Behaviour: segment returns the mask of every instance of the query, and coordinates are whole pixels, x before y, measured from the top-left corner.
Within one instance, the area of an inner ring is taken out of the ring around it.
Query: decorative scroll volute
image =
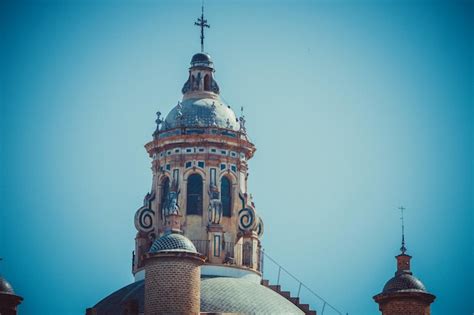
[[[144,197],[144,205],[140,208],[139,208],[135,214],[134,221],[136,229],[139,231],[147,233],[153,231],[154,227],[154,221],[155,213],[152,209],[151,205],[152,201],[155,197],[153,193],[153,195],[149,193]]]

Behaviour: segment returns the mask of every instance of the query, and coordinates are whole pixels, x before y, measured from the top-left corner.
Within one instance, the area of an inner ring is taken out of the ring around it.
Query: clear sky
[[[266,252],[339,309],[352,315],[377,314],[377,306],[372,300],[395,271],[395,257],[400,246],[399,205],[406,206],[406,233],[408,252],[413,256],[412,270],[438,298],[432,306],[433,314],[471,314],[474,310],[472,294],[473,272],[473,28],[473,2],[441,1],[260,1],[230,2],[207,0],[206,14],[211,26],[206,39],[206,50],[212,55],[223,98],[237,111],[244,105],[249,133],[258,150],[250,165],[250,189],[265,223],[264,245]],[[131,252],[134,247],[133,215],[151,186],[150,160],[142,146],[151,139],[157,109],[166,114],[179,100],[191,56],[199,50],[199,29],[192,24],[200,13],[200,0],[183,2],[133,1],[3,1],[0,8],[1,42],[1,99],[0,132],[1,136],[0,247],[0,271],[25,299],[20,314],[79,314],[111,292],[131,282]],[[305,299],[320,311],[320,301]],[[265,265],[269,277],[274,276],[270,262]],[[291,280],[284,278],[283,285],[292,288]]]

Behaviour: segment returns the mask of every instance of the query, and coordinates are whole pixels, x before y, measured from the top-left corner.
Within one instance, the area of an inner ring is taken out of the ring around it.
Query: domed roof
[[[383,293],[387,293],[403,291],[417,291],[426,292],[426,289],[422,282],[410,273],[402,273],[397,275],[396,275],[388,281],[385,285],[383,289]]]
[[[256,314],[304,314],[299,308],[284,297],[272,290],[260,284],[241,278],[219,277],[201,277],[201,312],[221,313]],[[103,299],[94,306],[98,315],[107,314],[121,314],[121,305],[130,300],[134,300],[138,301],[139,312],[143,312],[144,308],[144,280],[140,280],[122,288]]]
[[[185,252],[198,253],[193,243],[186,237],[180,234],[176,233],[168,233],[159,238],[155,240],[150,249],[149,253],[165,252],[174,251],[180,251]]]
[[[213,63],[210,55],[205,53],[197,53],[192,57],[191,61],[191,65],[194,66],[205,66],[212,67],[213,65]]]
[[[239,124],[236,116],[233,110],[219,98],[218,99],[204,98],[193,98],[184,100],[172,109],[166,117],[161,129],[162,131],[180,127],[216,127],[230,129],[235,131],[239,130]]]
[[[11,285],[6,279],[0,276],[0,293],[2,293],[15,294],[15,293],[12,286]]]
[[[272,290],[260,284],[252,282],[242,278],[213,277],[215,278],[204,278],[201,282],[201,312],[227,313],[246,314],[304,314],[299,308],[284,297]]]

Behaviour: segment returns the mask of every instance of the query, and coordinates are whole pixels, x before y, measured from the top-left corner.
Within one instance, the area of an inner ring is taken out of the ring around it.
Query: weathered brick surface
[[[405,299],[403,300],[393,300],[381,305],[381,310],[383,315],[430,315],[430,309],[429,304],[413,299]]]
[[[147,261],[145,269],[146,274],[145,279],[145,315],[166,314],[199,314],[200,310],[200,264],[198,260],[190,258],[176,257],[178,258],[163,257],[165,258],[154,258]]]

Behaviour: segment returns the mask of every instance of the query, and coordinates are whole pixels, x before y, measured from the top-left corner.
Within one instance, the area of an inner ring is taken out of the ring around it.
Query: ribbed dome
[[[209,55],[205,53],[197,53],[192,57],[191,61],[191,65],[194,66],[199,66],[201,65],[211,67],[213,66],[212,60],[210,56],[211,55]]]
[[[197,253],[197,251],[193,243],[189,239],[184,236],[180,234],[174,233],[169,233],[164,235],[158,239],[154,241],[148,253],[153,253],[174,251]]]
[[[12,286],[11,285],[6,279],[0,276],[0,293],[4,293],[13,294],[15,293]]]
[[[204,98],[195,98],[193,99],[187,99],[180,103],[171,110],[167,116],[161,128],[162,131],[180,127],[216,127],[229,129],[237,131],[239,130],[239,123],[233,110],[219,98],[218,99]]]
[[[397,292],[402,291],[417,291],[426,292],[426,288],[421,281],[412,275],[408,273],[404,273],[397,275],[389,280],[385,285],[383,289],[383,293]]]

